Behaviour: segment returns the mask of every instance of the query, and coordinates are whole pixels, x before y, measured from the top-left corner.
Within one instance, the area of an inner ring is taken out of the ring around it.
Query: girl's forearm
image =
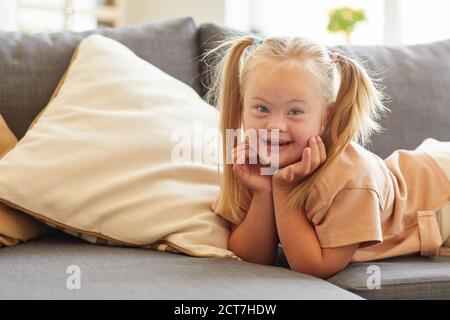
[[[305,273],[319,277],[324,278],[328,276],[327,272],[324,267],[324,262],[322,252],[318,238],[312,225],[308,221],[305,214],[301,213],[299,209],[288,211],[285,204],[288,196],[286,192],[275,189],[273,193],[274,206],[276,222],[279,238],[286,256],[288,262],[291,269],[295,271]]]
[[[249,209],[243,222],[236,227],[229,238],[229,249],[237,254],[241,258],[246,261],[260,264],[273,265],[276,257],[278,245],[278,239],[277,230],[275,222],[272,193],[254,193]]]

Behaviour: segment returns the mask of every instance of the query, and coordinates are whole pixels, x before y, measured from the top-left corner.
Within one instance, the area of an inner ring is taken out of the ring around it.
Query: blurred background
[[[240,30],[256,33],[266,36],[275,35],[297,35],[312,38],[328,45],[334,45],[348,43],[360,45],[390,45],[423,43],[450,38],[450,0],[320,0],[314,1],[298,0],[123,0],[0,0],[0,31],[22,31],[28,33],[68,31],[81,31],[104,27],[117,27],[156,21],[185,16],[192,16],[197,24],[212,22]]]

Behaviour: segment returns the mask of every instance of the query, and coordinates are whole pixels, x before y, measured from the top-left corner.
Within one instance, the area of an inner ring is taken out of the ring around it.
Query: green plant
[[[350,37],[357,23],[366,20],[366,16],[363,9],[354,9],[347,7],[342,7],[331,10],[329,14],[329,23],[327,29],[331,32],[343,32],[345,36],[347,44],[351,43],[350,42]]]

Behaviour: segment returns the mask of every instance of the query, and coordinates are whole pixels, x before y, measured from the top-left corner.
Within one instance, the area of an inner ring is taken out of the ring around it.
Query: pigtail
[[[365,69],[356,61],[343,55],[338,54],[335,61],[339,65],[340,77],[340,85],[335,104],[335,110],[327,126],[328,131],[326,135],[330,141],[328,143],[330,147],[335,146],[339,147],[337,154],[353,140],[365,147],[369,142],[370,136],[374,133],[379,133],[383,130],[376,120],[380,118],[387,110],[382,101],[382,93],[375,87],[375,83],[368,75]]]
[[[238,220],[244,217],[239,205],[242,201],[241,196],[245,196],[249,202],[250,193],[239,185],[234,177],[233,170],[233,164],[229,163],[227,150],[229,142],[226,138],[226,130],[231,128],[235,132],[239,132],[242,128],[242,111],[243,105],[240,81],[241,67],[243,54],[248,46],[253,45],[253,37],[246,36],[246,37],[239,36],[227,41],[222,42],[222,44],[214,49],[214,52],[221,51],[227,49],[225,55],[215,69],[212,86],[209,90],[206,96],[206,101],[215,103],[220,111],[220,129],[223,142],[222,144],[223,172],[221,184],[220,193],[217,204],[216,211],[221,212],[227,211]],[[238,141],[234,135],[231,148],[237,147]],[[211,50],[208,55],[213,53]]]

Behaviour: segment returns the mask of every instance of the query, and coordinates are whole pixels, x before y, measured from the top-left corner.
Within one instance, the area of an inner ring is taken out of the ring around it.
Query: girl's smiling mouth
[[[290,146],[293,142],[292,140],[283,140],[279,139],[281,140],[261,140],[261,145],[266,147],[266,148],[270,150],[275,147],[278,146],[279,150],[283,150]]]

